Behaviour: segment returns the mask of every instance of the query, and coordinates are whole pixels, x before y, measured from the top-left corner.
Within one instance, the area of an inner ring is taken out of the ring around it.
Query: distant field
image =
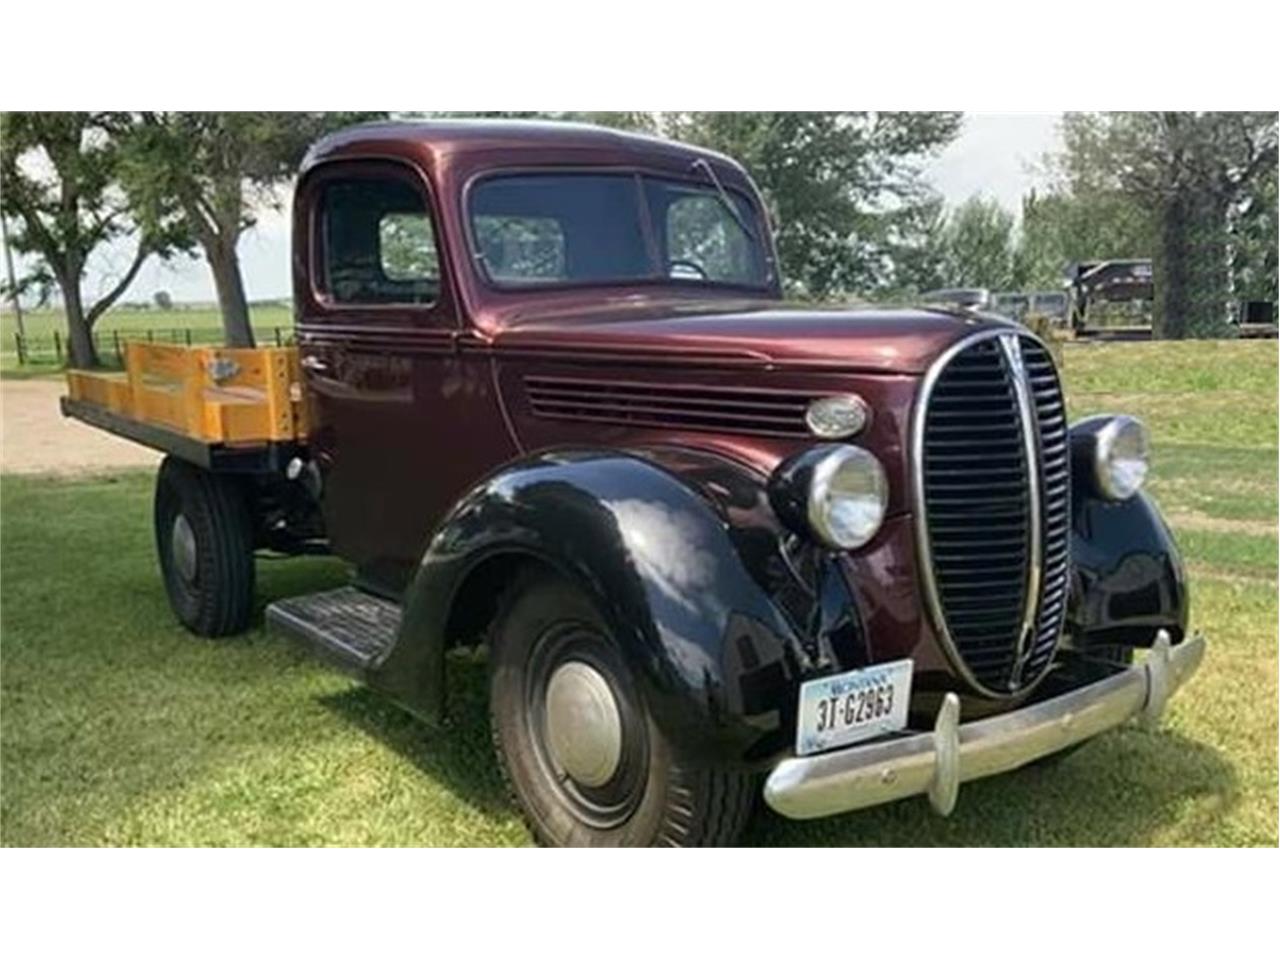
[[[515,845],[531,841],[502,786],[487,731],[486,665],[469,654],[450,663],[452,726],[431,730],[356,683],[323,667],[259,624],[243,637],[218,641],[194,639],[173,623],[156,569],[150,524],[152,476],[134,472],[74,480],[4,476],[0,514],[0,693],[5,721],[0,729],[0,832],[5,845]],[[1192,625],[1206,632],[1210,644],[1202,670],[1174,700],[1159,732],[1127,728],[1106,734],[1058,762],[964,785],[953,817],[936,818],[922,797],[826,820],[792,823],[762,811],[742,841],[751,845],[859,845],[1276,846],[1277,836],[1277,350],[1275,342],[1067,344],[1063,364],[1072,414],[1133,410],[1148,419],[1154,435],[1152,491],[1171,522],[1190,572]],[[259,602],[341,583],[345,573],[334,559],[259,563]]]
[[[152,331],[158,339],[176,339],[181,343],[186,331],[190,330],[193,342],[217,342],[221,336],[221,317],[216,307],[176,307],[171,310],[124,308],[109,311],[98,320],[94,329],[99,338],[104,361],[109,359],[113,331],[135,335]],[[54,343],[55,330],[62,339],[65,353],[66,324],[64,314],[59,310],[24,311],[24,327],[34,366],[51,366],[55,361]],[[257,336],[264,343],[271,342],[276,327],[287,333],[292,327],[292,311],[288,305],[266,304],[251,307],[250,315]],[[10,310],[0,314],[0,363],[7,372],[16,366],[16,317]]]

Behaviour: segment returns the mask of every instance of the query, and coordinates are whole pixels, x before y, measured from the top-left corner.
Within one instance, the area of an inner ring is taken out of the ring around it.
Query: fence
[[[92,335],[96,353],[102,362],[124,368],[124,344],[131,340],[159,343],[194,345],[214,345],[222,343],[222,330],[215,328],[153,328],[144,330],[122,329],[95,331]],[[16,358],[19,365],[50,363],[61,365],[68,360],[68,346],[66,337],[61,331],[53,330],[50,335],[40,336],[24,335],[15,331],[13,335]],[[255,328],[255,336],[261,346],[272,342],[276,346],[290,345],[293,341],[293,332],[290,327]]]

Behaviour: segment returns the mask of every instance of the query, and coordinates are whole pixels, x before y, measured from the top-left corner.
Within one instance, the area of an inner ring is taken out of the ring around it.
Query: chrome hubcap
[[[184,581],[189,584],[195,582],[197,571],[197,552],[195,535],[185,515],[179,513],[174,521],[171,533],[171,551],[177,572]]]
[[[602,674],[584,662],[574,660],[564,663],[555,670],[548,683],[546,694],[546,733],[547,747],[554,761],[576,782],[587,787],[599,787],[609,782],[618,768],[622,752],[622,719],[617,701],[608,682]]]

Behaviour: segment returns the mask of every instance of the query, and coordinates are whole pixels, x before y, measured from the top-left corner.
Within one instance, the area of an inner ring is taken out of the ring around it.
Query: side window
[[[439,263],[433,230],[420,193],[408,183],[396,178],[370,175],[330,180],[322,186],[320,226],[320,284],[334,302],[346,304],[398,304],[431,305],[440,297]]]

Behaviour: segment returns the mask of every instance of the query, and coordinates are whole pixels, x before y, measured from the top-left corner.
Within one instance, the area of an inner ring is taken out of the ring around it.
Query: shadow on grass
[[[414,765],[419,771],[450,790],[458,798],[486,816],[508,816],[514,809],[504,784],[491,745],[487,704],[487,664],[465,656],[450,656],[447,665],[448,676],[449,716],[445,724],[437,729],[406,712],[384,696],[362,686],[321,698],[321,702],[348,722],[378,740]]]
[[[1159,843],[1162,829],[1177,822],[1185,839],[1188,823],[1196,825],[1190,833],[1206,846],[1214,843],[1215,823],[1240,802],[1237,778],[1231,765],[1213,748],[1171,732],[1147,733],[1131,727],[1101,735],[1077,751],[998,776],[961,785],[958,807],[948,819],[935,816],[924,798],[913,798],[882,807],[818,821],[789,821],[763,810],[742,838],[745,845],[938,846],[1146,846]]]

